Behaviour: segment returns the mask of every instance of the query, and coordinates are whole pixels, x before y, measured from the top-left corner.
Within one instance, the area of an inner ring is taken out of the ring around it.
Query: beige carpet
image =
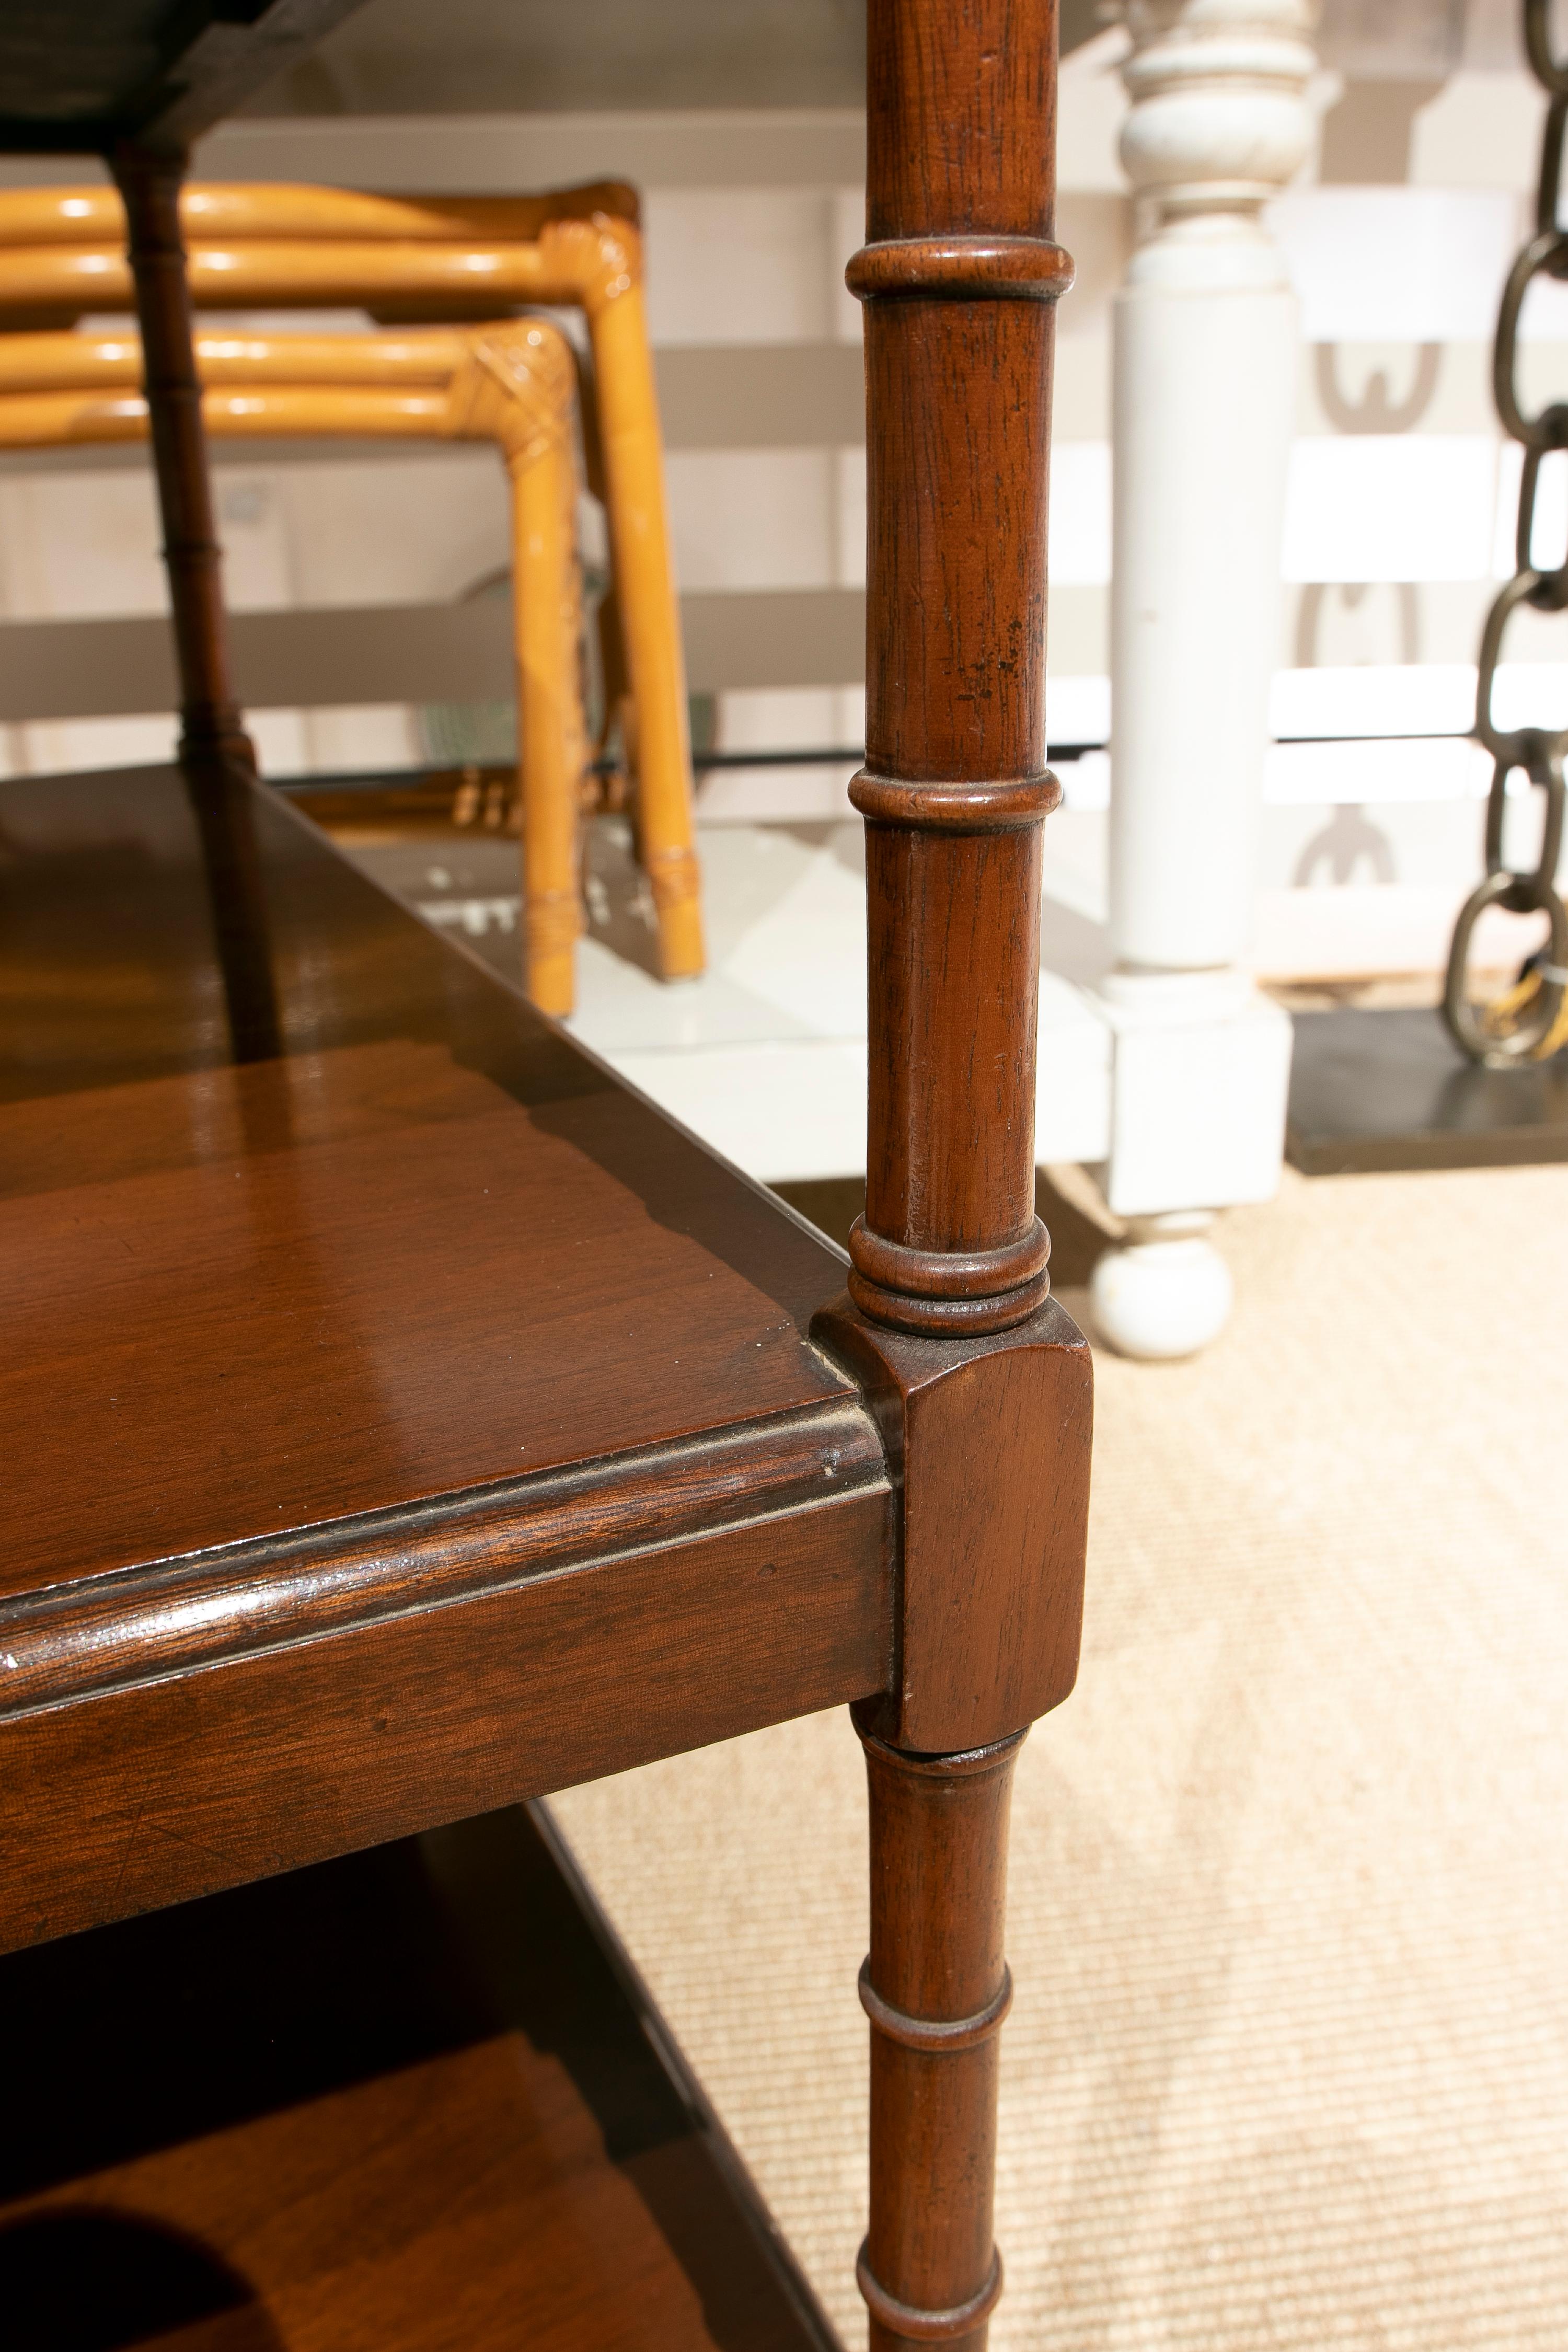
[[[1034,1733],[1020,1765],[1014,1827],[1010,1950],[1019,1992],[1005,2045],[998,2230],[1010,2279],[992,2344],[1062,2352],[1514,2352],[1568,2341],[1568,1169],[1300,1181],[1224,1226],[1239,1305],[1223,1342],[1190,1366],[1140,1368],[1101,1355],[1087,1646],[1078,1693]],[[863,1790],[847,1717],[787,1727],[563,1797],[558,1812],[848,2343],[864,2336],[850,2272],[864,2205],[864,2028],[853,1985],[864,1944]]]

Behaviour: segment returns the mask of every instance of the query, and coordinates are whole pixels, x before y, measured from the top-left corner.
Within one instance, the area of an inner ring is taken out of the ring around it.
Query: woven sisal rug
[[[1229,1333],[1194,1364],[1151,1369],[1101,1356],[1087,1644],[1078,1692],[1033,1734],[1018,1770],[1009,1944],[1018,1998],[1005,2040],[998,2234],[1009,2273],[993,2352],[1513,2352],[1568,2346],[1568,1169],[1288,1181],[1279,1202],[1224,1222],[1239,1300]],[[787,1727],[566,1795],[555,1809],[848,2344],[864,2340],[851,2270],[864,2202],[864,2023],[854,1991],[864,1940],[864,1805],[858,1748],[845,1716]]]

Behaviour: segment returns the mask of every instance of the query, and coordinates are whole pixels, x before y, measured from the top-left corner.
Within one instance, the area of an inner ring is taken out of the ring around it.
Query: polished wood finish
[[[1052,1290],[1086,1286],[1110,1237],[1104,1224],[1094,1222],[1080,1205],[1057,1188],[1044,1170],[1036,1171],[1036,1209],[1050,1230]],[[864,1179],[846,1177],[779,1182],[772,1189],[847,1253],[848,1234],[856,1217],[864,1212]],[[354,794],[321,793],[304,800],[310,814],[328,827],[353,824],[356,803]],[[400,822],[437,824],[446,813],[457,772],[442,799],[439,781],[434,780],[427,802],[421,802],[412,791],[405,798],[406,816],[394,804]],[[363,798],[357,803],[363,819]]]
[[[874,2352],[938,2341],[981,2352],[1002,2281],[991,2225],[996,2102],[995,2042],[1009,1992],[1001,1944],[1007,1785],[1025,1726],[1071,1689],[1079,1645],[1089,1482],[1090,1367],[1079,1335],[1047,1298],[1049,1238],[1035,1210],[1034,1114],[1041,824],[1059,795],[1044,764],[1047,475],[1054,299],[1071,282],[1071,264],[1052,238],[1056,25],[1053,0],[971,0],[955,11],[909,0],[869,0],[868,239],[847,276],[865,306],[868,423],[868,758],[850,792],[867,824],[869,1081],[866,1210],[850,1229],[848,1291],[813,1327],[877,1409],[898,1492],[897,1660],[887,1691],[858,1709],[871,1786],[873,1943],[861,1990],[872,2023],[871,2221],[858,2267]]]
[[[934,2340],[981,2352],[1001,2279],[991,2226],[1007,1781],[1026,1721],[1068,1689],[1077,1660],[1088,1446],[1087,1359],[1048,1290],[1032,1163],[1039,824],[1056,794],[1043,766],[1046,469],[1052,301],[1071,274],[1050,233],[1055,21],[1049,0],[871,0],[868,241],[848,274],[867,307],[869,535],[868,766],[854,790],[868,824],[871,1080],[867,1211],[851,1233],[849,1293],[805,1332],[838,1264],[543,1026],[391,911],[243,784],[260,896],[211,894],[205,922],[265,945],[282,1055],[255,1066],[217,1031],[193,828],[164,781],[120,796],[100,782],[3,803],[24,982],[15,1142],[35,1177],[0,1247],[28,1285],[5,1403],[18,1444],[9,1524],[27,1531],[0,1622],[21,1698],[0,1729],[12,1941],[257,1875],[813,1705],[854,1699],[871,1784],[872,1936],[860,1989],[873,2040],[870,2228],[858,2268],[877,2352]],[[579,270],[590,315],[612,315],[634,243],[591,222],[551,224],[492,273],[509,300],[542,299],[552,268]],[[414,301],[451,299],[449,251],[399,235],[308,248],[322,289],[345,253],[378,257],[360,285]],[[490,2137],[482,2098],[465,2079],[456,2125],[418,2149],[437,2179]],[[80,310],[86,280],[41,247],[29,264],[31,298]],[[238,238],[224,300],[262,300],[277,251]],[[408,2104],[372,2123],[380,2137],[417,2128]],[[479,2231],[467,2277],[507,2258]],[[352,2305],[387,2341],[374,2294]],[[59,1137],[27,1123],[45,1097]]]
[[[1058,794],[1045,768],[1046,509],[1053,299],[1070,281],[1070,266],[1052,239],[1055,14],[1051,0],[976,0],[957,13],[903,0],[870,0],[867,247],[850,264],[847,281],[865,304],[868,402],[868,586],[867,767],[851,792],[867,820],[870,1034],[867,1213],[851,1237],[851,1295],[867,1316],[910,1329],[942,1332],[995,1329],[1025,1319],[1046,1297],[1048,1241],[1034,1213],[1033,1149],[1040,822]]]
[[[278,1051],[278,1017],[265,951],[263,911],[251,811],[243,788],[256,765],[230,682],[219,549],[207,467],[178,206],[185,160],[180,152],[122,142],[112,157],[127,224],[127,260],[138,320],[181,688],[181,756],[201,835],[209,888],[226,913],[220,955],[231,1038],[237,1061],[268,1060]]]
[[[0,1999],[29,2029],[12,2042],[0,2155],[0,2298],[7,2352],[64,2352],[152,2342],[223,2352],[468,2351],[602,2352],[837,2352],[833,2337],[697,2084],[547,1819],[510,1811],[8,1959],[0,1968]]]
[[[1061,1307],[1050,1299],[1025,1324],[963,1342],[896,1331],[869,1320],[843,1296],[815,1317],[812,1332],[850,1372],[877,1415],[896,1486],[900,1568],[894,1677],[866,1719],[887,1740],[921,1751],[966,1750],[1011,1734],[1063,1701],[1075,1682],[1081,1637],[1092,1408],[1092,1369],[1088,1344]]]
[[[230,683],[218,541],[208,471],[179,205],[185,158],[133,145],[117,147],[112,159],[125,215],[128,266],[141,335],[142,359],[182,688],[182,761],[194,770],[228,762],[252,772],[255,764]]]
[[[0,1069],[10,1312],[0,1390],[26,1442],[16,1449],[3,1589],[37,1591],[62,1569],[89,1575],[696,1436],[855,1394],[805,1338],[815,1302],[842,1272],[832,1251],[666,1122],[486,972],[359,877],[286,804],[255,796],[286,1055],[268,1067],[235,1072],[214,1001],[212,938],[193,824],[174,771],[0,785],[9,859],[0,877],[7,986],[0,1002]]]
[[[222,1017],[198,825],[177,771],[0,786],[6,988],[0,997],[0,1255],[12,1286],[0,1391],[11,1492],[0,1586],[1,1937],[14,1943],[212,1888],[881,1688],[890,1664],[890,1502],[881,1442],[852,1384],[806,1339],[810,1312],[842,1271],[828,1247],[636,1098],[500,983],[363,880],[290,809],[249,785],[282,1053],[237,1067]]]
[[[965,1754],[925,1758],[895,1749],[870,1735],[863,1710],[857,1710],[867,1757],[870,1807],[871,1934],[859,1990],[870,2021],[872,2148],[869,2227],[858,2266],[868,2310],[870,2352],[893,2352],[911,2343],[942,2343],[963,2352],[984,2352],[987,2318],[1001,2292],[1001,2263],[992,2238],[998,2033],[1011,2000],[1011,1981],[1003,1953],[1007,1821],[1012,1773],[1022,1734]]]
[[[181,1594],[132,1590],[121,1619],[113,1595],[89,1592],[57,1612],[43,1641],[18,1647],[15,1627],[32,1632],[26,1609],[0,1611],[0,1632],[37,1690],[72,1684],[66,1665],[82,1664],[87,1695],[73,1705],[42,1703],[0,1719],[6,1803],[0,1823],[0,1950],[258,1877],[840,1703],[886,1678],[890,1643],[884,1487],[825,1445],[780,1509],[763,1475],[754,1513],[737,1497],[752,1459],[745,1438],[732,1446],[724,1504],[703,1527],[642,1549],[606,1548],[568,1564],[510,1559],[506,1518],[483,1555],[472,1523],[405,1559],[409,1589],[403,1614],[340,1615],[331,1638],[266,1641],[266,1629],[302,1616],[279,1575],[217,1594],[232,1622],[252,1602],[263,1623],[255,1645],[154,1681]],[[362,1560],[342,1555],[359,1530],[347,1529],[322,1578],[350,1581]],[[92,1644],[100,1637],[121,1679],[93,1688]],[[396,1523],[367,1533],[393,1551],[403,1531]]]

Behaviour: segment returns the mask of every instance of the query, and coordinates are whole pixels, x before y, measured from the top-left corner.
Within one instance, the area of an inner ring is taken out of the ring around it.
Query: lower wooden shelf
[[[20,1953],[0,1961],[0,2000],[11,2022],[0,2168],[0,2303],[8,2352],[117,2352],[132,2346],[205,2352],[834,2352],[837,2339],[545,1816],[515,1810]]]

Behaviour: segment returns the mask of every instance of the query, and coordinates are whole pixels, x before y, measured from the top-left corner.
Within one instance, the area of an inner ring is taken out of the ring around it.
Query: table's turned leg
[[[197,823],[234,1056],[239,1063],[271,1058],[280,1051],[280,1032],[252,807],[246,786],[255,774],[255,757],[231,686],[218,542],[205,446],[179,206],[184,155],[125,143],[110,157],[127,215],[129,259],[134,288],[182,695],[181,757]]]
[[[1001,2263],[993,2240],[993,2184],[996,2118],[998,2035],[1013,1990],[1003,1950],[1007,1818],[1013,1766],[1023,1734],[956,1756],[919,1756],[900,1752],[862,1728],[870,1794],[870,1951],[860,1978],[860,1998],[871,2022],[871,2153],[869,2230],[857,2267],[870,2316],[870,2352],[935,2341],[963,2352],[983,2352],[988,2316],[1001,2289]]]
[[[205,439],[179,207],[185,162],[184,155],[125,143],[110,158],[126,212],[129,261],[133,281],[182,689],[182,759],[205,762],[219,758],[253,771],[254,759],[230,682],[221,566]]]
[[[895,1492],[896,1622],[886,1689],[858,1711],[871,1780],[872,1939],[863,1993],[873,2024],[871,2222],[860,2272],[876,2352],[910,2342],[981,2347],[1001,2276],[992,2241],[996,2040],[1008,1988],[1001,1946],[1007,1780],[1023,1730],[1071,1689],[1079,1654],[1088,1501],[1090,1376],[1082,1338],[1048,1297],[1048,1237],[1035,1213],[1034,1117],[1042,824],[1059,794],[1046,767],[1045,656],[1047,454],[1053,307],[1072,272],[1053,234],[1056,22],[1053,0],[869,0],[867,240],[847,276],[865,307],[868,412],[867,762],[850,794],[866,819],[869,1065],[867,1207],[849,1235],[848,1294],[814,1318],[814,1335],[852,1371],[879,1416]]]

